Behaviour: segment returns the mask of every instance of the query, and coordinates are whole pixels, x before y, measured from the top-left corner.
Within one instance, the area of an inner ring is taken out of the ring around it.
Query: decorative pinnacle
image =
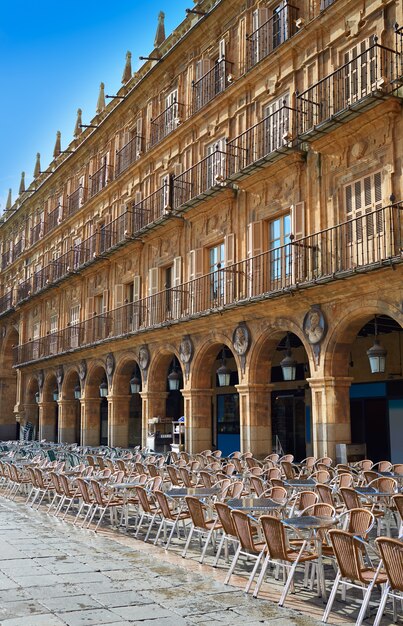
[[[162,11],[159,14],[158,18],[158,22],[156,34],[154,42],[154,47],[157,48],[166,40],[164,21],[165,15]]]
[[[25,174],[24,170],[21,174],[21,179],[19,189],[19,194],[21,194],[25,192]]]
[[[131,61],[132,53],[129,51],[127,51],[126,56],[126,62],[122,78],[122,84],[126,83],[131,79],[132,75]]]
[[[61,132],[59,131],[57,131],[56,136],[56,140],[53,153],[53,157],[55,158],[60,155],[61,149]]]
[[[8,211],[11,209],[12,205],[12,190],[10,187],[8,194],[5,210]]]
[[[35,169],[34,167],[33,177],[36,178],[40,175],[41,171],[40,158],[40,153],[38,152],[36,156]]]
[[[82,110],[79,108],[77,111],[77,117],[73,135],[76,139],[82,132],[81,123],[82,125]]]
[[[100,83],[100,87],[99,94],[97,103],[96,112],[98,114],[105,110],[105,94],[104,92],[105,86],[103,82]]]

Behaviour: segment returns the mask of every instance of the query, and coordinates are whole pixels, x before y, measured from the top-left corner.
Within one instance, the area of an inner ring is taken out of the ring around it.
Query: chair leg
[[[262,568],[260,573],[253,593],[253,597],[256,598],[258,594],[262,584],[270,561],[270,557],[269,554],[267,554],[262,566]]]
[[[213,540],[213,548],[215,543],[214,532],[214,525],[210,530],[207,536],[199,561],[200,564],[202,564],[204,560],[207,550],[209,544],[211,539]]]
[[[340,584],[341,576],[340,572],[338,572],[335,579],[325,610],[322,618],[322,622],[326,623],[327,621],[332,607],[336,596],[339,584]]]
[[[224,584],[228,584],[229,581],[235,568],[237,562],[239,558],[239,556],[241,552],[241,546],[240,544],[235,554],[226,578],[224,582]]]
[[[181,556],[184,558],[186,555],[192,537],[195,529],[194,524],[192,524],[184,549]]]
[[[255,576],[261,561],[261,559],[264,553],[264,551],[261,551],[256,559],[256,562],[254,567],[249,578],[245,588],[245,593],[248,593],[252,584],[253,580]]]
[[[226,536],[223,530],[223,534],[220,541],[217,551],[215,559],[213,565],[213,567],[216,567],[218,563],[218,562]]]
[[[373,626],[379,626],[379,625],[381,621],[387,600],[390,589],[390,585],[386,582],[383,589],[381,598],[375,620]]]

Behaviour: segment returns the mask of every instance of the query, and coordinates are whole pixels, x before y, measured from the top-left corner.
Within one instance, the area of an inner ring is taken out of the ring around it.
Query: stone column
[[[4,369],[1,374],[0,379],[0,440],[14,439],[16,435],[16,421],[13,409],[16,403],[17,378],[14,370],[8,371]]]
[[[148,419],[159,416],[164,418],[166,415],[166,400],[168,396],[168,392],[156,391],[141,391],[140,395],[142,399],[142,446],[146,446],[148,427]]]
[[[315,457],[329,456],[335,460],[336,456],[336,451],[335,447],[337,443],[351,443],[351,438],[349,389],[353,379],[349,377],[326,377],[307,379],[312,392],[312,429],[313,453]]]
[[[182,390],[182,394],[184,398],[185,436],[185,450],[192,454],[200,452],[206,449],[211,449],[212,445],[212,425],[211,406],[213,393],[211,389],[191,389],[189,390]]]
[[[60,400],[58,404],[59,408],[59,441],[62,443],[77,443],[76,422],[77,406],[78,400]]]
[[[241,384],[236,385],[239,395],[241,452],[252,452],[255,457],[264,457],[272,452],[272,433],[271,410],[271,391],[275,385],[269,384]]]
[[[83,398],[80,400],[81,406],[81,445],[88,446],[100,446],[100,397],[97,398]]]
[[[57,442],[56,421],[56,404],[53,400],[49,402],[43,401],[38,403],[39,411],[39,440],[45,439],[49,441]]]
[[[117,446],[126,448],[128,446],[129,436],[129,419],[130,395],[115,395],[108,395],[108,408],[109,412],[108,417],[108,441],[110,446]]]

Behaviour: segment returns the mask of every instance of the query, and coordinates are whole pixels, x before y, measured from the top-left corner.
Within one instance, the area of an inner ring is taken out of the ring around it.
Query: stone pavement
[[[178,544],[167,553],[162,547],[149,545],[125,533],[104,529],[99,534],[73,527],[68,523],[46,516],[44,505],[40,511],[31,510],[21,502],[11,502],[0,497],[0,626],[99,626],[103,624],[118,626],[134,625],[151,626],[208,626],[241,623],[246,626],[270,625],[275,626],[316,626],[323,612],[323,603],[317,600],[310,605],[302,602],[299,594],[290,595],[289,605],[297,608],[278,608],[279,586],[274,601],[247,596],[241,591],[246,582],[244,576],[234,576],[230,586],[224,586],[225,567],[214,569],[209,565],[200,566],[196,559],[199,553],[190,553],[190,559],[181,559]],[[337,616],[329,622],[347,624],[355,621],[345,616],[341,619]],[[262,598],[268,593],[263,586]],[[301,615],[301,608],[307,615]]]

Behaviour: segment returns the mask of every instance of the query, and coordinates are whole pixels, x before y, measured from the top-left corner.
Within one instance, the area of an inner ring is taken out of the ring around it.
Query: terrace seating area
[[[190,455],[186,452],[172,452],[162,455],[147,449],[93,448],[43,442],[3,442],[0,448],[0,498],[17,500],[37,512],[73,525],[85,532],[97,532],[101,529],[112,528],[112,532],[124,532],[134,540],[147,542],[225,571],[227,585],[235,575],[244,579],[244,591],[260,598],[275,588],[278,605],[288,604],[290,592],[302,589],[306,598],[321,598],[324,610],[322,621],[331,621],[335,614],[345,615],[346,608],[358,625],[372,613],[378,626],[384,614],[390,622],[397,617],[402,605],[396,602],[403,592],[402,563],[403,464],[393,464],[386,460],[374,464],[369,458],[356,463],[336,464],[330,457],[309,457],[296,463],[292,455],[269,454],[265,459],[255,459],[251,452],[235,452],[224,458],[219,450]],[[280,569],[284,576],[279,580]]]

